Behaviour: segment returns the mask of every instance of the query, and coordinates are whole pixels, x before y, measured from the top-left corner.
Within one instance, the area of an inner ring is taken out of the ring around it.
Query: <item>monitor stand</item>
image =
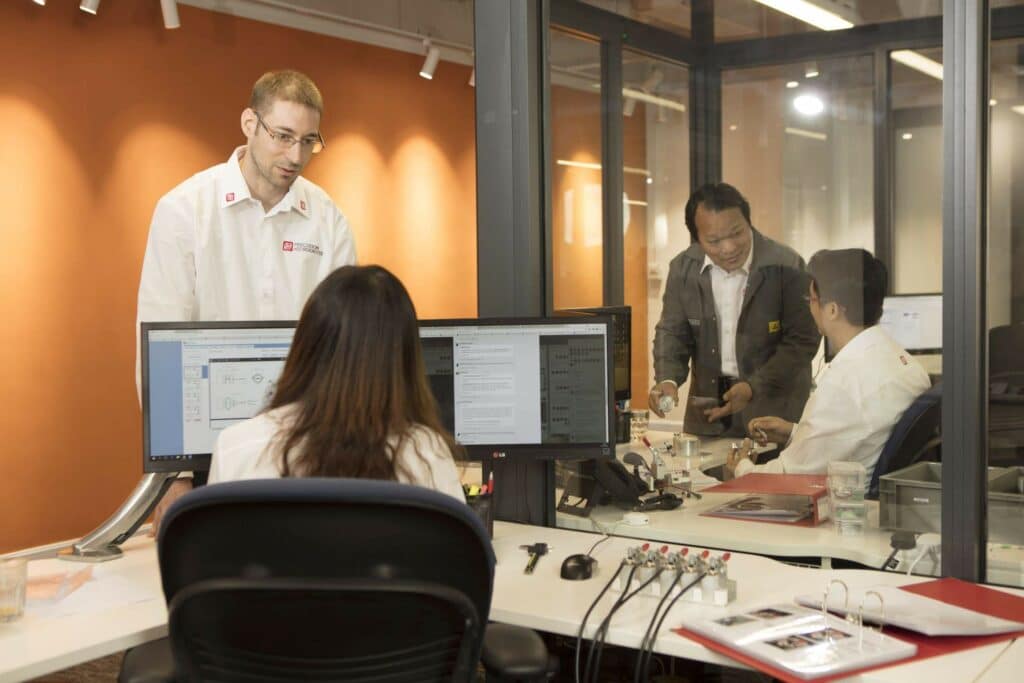
[[[58,552],[58,557],[65,560],[84,562],[103,562],[120,557],[123,553],[118,546],[130,537],[144,521],[177,477],[177,472],[147,473],[120,508],[96,529],[69,547]]]

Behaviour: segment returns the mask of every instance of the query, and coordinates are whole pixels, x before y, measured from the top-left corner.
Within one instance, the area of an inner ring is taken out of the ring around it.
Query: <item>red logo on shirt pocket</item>
[[[289,241],[284,241],[282,247],[283,251],[293,251],[294,247],[294,246],[293,242]]]
[[[229,202],[234,201],[235,197],[235,195],[232,191],[232,193],[227,193],[225,196],[225,201]]]
[[[305,211],[306,209],[306,204],[304,200],[300,200],[300,202],[299,202],[301,210]]]

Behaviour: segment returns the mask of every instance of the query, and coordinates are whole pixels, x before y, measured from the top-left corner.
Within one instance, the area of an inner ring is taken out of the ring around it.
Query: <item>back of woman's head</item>
[[[329,476],[395,479],[395,436],[400,442],[417,423],[443,434],[436,406],[427,384],[421,355],[415,309],[403,284],[392,274],[380,266],[345,266],[333,272],[315,289],[304,307],[282,375],[279,379],[270,408],[293,406],[285,428],[279,436],[282,475]]]

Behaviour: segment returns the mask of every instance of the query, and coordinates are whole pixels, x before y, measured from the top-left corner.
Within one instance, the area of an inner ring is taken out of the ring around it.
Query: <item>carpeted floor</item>
[[[123,653],[118,653],[41,677],[32,679],[33,683],[112,683],[116,682],[120,670]]]

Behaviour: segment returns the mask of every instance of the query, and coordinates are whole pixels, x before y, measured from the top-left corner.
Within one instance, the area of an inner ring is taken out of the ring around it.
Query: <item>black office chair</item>
[[[486,530],[470,508],[449,496],[417,486],[370,480],[302,478],[232,482],[203,487],[186,495],[170,508],[159,532],[158,549],[162,583],[169,610],[169,639],[137,647],[126,654],[119,681],[136,683],[176,680],[260,681],[329,680],[391,682],[474,680],[482,649],[485,668],[502,680],[546,680],[553,671],[544,643],[533,631],[500,625],[487,626],[496,561]]]
[[[940,434],[942,385],[938,383],[930,388],[913,401],[894,426],[873,470],[867,497],[871,499],[877,499],[879,495],[879,482],[880,476],[903,468],[920,461],[938,461],[941,457],[941,438]]]

